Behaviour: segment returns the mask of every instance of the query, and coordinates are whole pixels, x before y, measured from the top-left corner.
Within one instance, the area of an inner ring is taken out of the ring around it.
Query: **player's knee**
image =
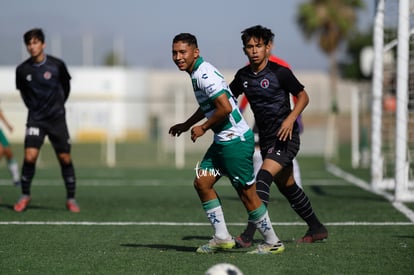
[[[273,180],[273,176],[272,175],[269,171],[262,169],[260,169],[257,175],[256,180],[257,184],[257,188],[259,188],[259,185],[265,184],[269,186],[270,186]]]
[[[58,153],[58,158],[61,165],[68,165],[72,163],[71,157],[70,154],[66,153],[60,153],[59,155]]]

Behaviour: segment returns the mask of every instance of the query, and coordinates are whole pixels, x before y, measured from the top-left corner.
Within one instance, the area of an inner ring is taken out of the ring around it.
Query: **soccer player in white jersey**
[[[214,132],[214,140],[202,159],[201,163],[197,165],[197,173],[194,180],[194,185],[202,204],[204,210],[214,230],[213,238],[206,244],[199,247],[196,251],[200,253],[213,253],[219,250],[227,250],[235,247],[235,242],[227,228],[220,200],[213,185],[223,176],[227,176],[236,190],[248,213],[249,220],[255,223],[265,241],[249,253],[256,254],[276,254],[284,251],[284,246],[277,236],[272,226],[266,207],[257,194],[254,178],[252,157],[254,150],[254,142],[253,133],[242,116],[230,90],[223,77],[215,67],[203,60],[199,53],[196,37],[189,33],[181,33],[174,37],[172,47],[172,59],[179,69],[188,73],[191,79],[195,96],[200,107],[184,122],[172,126],[168,132],[173,136],[178,136],[191,128],[191,138],[193,143],[210,129]],[[200,124],[195,125],[205,118],[207,119]]]

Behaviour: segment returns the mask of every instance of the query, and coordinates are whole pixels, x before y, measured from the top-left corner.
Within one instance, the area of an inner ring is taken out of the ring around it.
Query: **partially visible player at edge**
[[[7,138],[3,132],[3,131],[0,127],[0,161],[4,155],[5,156],[7,162],[7,166],[12,176],[13,182],[15,186],[19,186],[20,184],[20,177],[18,169],[18,165],[11,148],[11,146]],[[1,108],[0,109],[0,120],[7,128],[11,133],[13,131],[13,127],[6,118]]]
[[[25,148],[21,179],[22,195],[14,207],[15,212],[21,212],[25,210],[31,201],[31,184],[35,173],[36,163],[41,148],[47,135],[54,149],[61,168],[61,174],[65,183],[67,200],[66,201],[66,208],[72,212],[80,212],[80,209],[75,199],[76,181],[74,168],[71,156],[71,145],[66,120],[65,103],[70,95],[70,81],[71,77],[63,61],[52,56],[44,54],[44,50],[46,46],[44,32],[40,29],[36,28],[28,31],[24,34],[24,42],[30,57],[16,68],[16,86],[28,110],[24,148]]]
[[[314,212],[309,199],[301,188],[297,185],[293,176],[292,160],[296,157],[300,145],[299,128],[296,120],[310,101],[303,85],[299,82],[290,69],[268,60],[269,53],[274,35],[271,30],[258,25],[242,31],[242,39],[244,52],[249,60],[249,64],[238,71],[230,85],[230,89],[236,97],[244,93],[249,102],[255,118],[259,132],[259,140],[263,162],[262,166],[256,177],[257,192],[264,203],[268,204],[271,183],[275,182],[279,190],[287,199],[294,210],[308,224],[308,229],[304,236],[297,241],[299,242],[310,243],[328,238],[328,231],[319,220]],[[245,232],[236,238],[238,245],[244,247],[250,246],[252,242],[252,236],[251,232]],[[297,101],[292,110],[289,93],[297,97]],[[246,231],[252,228],[249,224]]]
[[[181,33],[174,37],[172,45],[172,58],[179,70],[186,72],[190,75],[195,96],[200,108],[184,122],[172,126],[168,132],[173,136],[178,136],[191,128],[191,138],[193,143],[210,129],[214,132],[214,140],[197,168],[197,174],[194,180],[194,186],[202,203],[203,208],[214,230],[213,238],[206,244],[201,246],[197,249],[197,253],[211,253],[221,250],[231,249],[236,245],[227,228],[220,199],[213,185],[224,175],[228,177],[237,192],[247,211],[249,219],[264,237],[264,243],[259,245],[255,250],[248,252],[252,254],[276,254],[284,251],[284,246],[277,236],[271,223],[266,207],[257,194],[253,171],[252,158],[254,147],[253,133],[242,116],[224,78],[214,66],[203,60],[199,53],[196,37],[188,33]],[[202,124],[194,125],[206,118]]]

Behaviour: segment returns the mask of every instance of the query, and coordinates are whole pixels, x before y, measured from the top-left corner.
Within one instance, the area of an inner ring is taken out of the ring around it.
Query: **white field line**
[[[390,201],[394,208],[395,208],[403,214],[414,224],[414,211],[413,211],[402,203],[393,201],[395,197],[383,191],[377,190],[372,189],[370,185],[366,182],[342,170],[336,166],[331,164],[327,164],[327,170],[331,173],[363,189],[368,191],[379,195]]]
[[[140,180],[106,179],[90,179],[86,180],[78,180],[77,183],[78,186],[92,187],[97,186],[101,187],[138,186],[172,186],[170,185],[179,186],[192,186],[192,180],[184,179],[160,180],[158,179]],[[337,186],[350,184],[343,180],[339,180],[317,179],[305,179],[303,184],[308,186],[319,185],[323,185],[328,186],[333,185]],[[63,184],[62,180],[58,179],[36,179],[32,182],[34,186],[62,186]],[[13,186],[11,179],[0,179],[0,186]],[[220,184],[220,186],[225,186],[232,187],[231,184]]]
[[[1,221],[0,225],[53,225],[58,226],[67,225],[90,226],[154,226],[152,225],[159,226],[211,226],[211,223],[184,222],[104,222],[82,221]],[[414,223],[410,222],[356,222],[350,221],[348,222],[338,222],[324,223],[325,225],[330,226],[414,226]],[[279,226],[297,226],[306,225],[305,223],[301,222],[276,222],[272,225]],[[245,223],[227,223],[228,226],[245,226]]]

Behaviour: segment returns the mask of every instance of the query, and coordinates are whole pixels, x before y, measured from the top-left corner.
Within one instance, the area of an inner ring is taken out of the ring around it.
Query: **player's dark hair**
[[[23,37],[24,37],[24,42],[27,46],[28,45],[31,39],[35,38],[44,43],[45,39],[45,36],[42,29],[38,28],[34,28],[26,32]]]
[[[260,25],[256,25],[246,29],[241,32],[242,33],[241,38],[244,46],[246,46],[246,45],[251,38],[262,39],[265,45],[269,44],[269,42],[273,42],[274,36],[273,32],[269,29]]]
[[[198,45],[197,40],[195,36],[189,33],[181,33],[177,35],[176,35],[173,40],[173,43],[176,43],[180,41],[188,44],[189,45],[195,45],[196,48],[198,48]]]

